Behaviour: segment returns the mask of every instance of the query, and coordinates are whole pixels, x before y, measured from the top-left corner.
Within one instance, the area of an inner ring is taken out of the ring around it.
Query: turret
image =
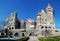
[[[49,3],[46,9],[46,13],[49,14],[53,14],[53,9]]]
[[[37,19],[38,20],[40,20],[41,14],[42,13],[38,12]]]
[[[17,13],[18,12],[14,11],[14,15],[17,20]]]
[[[55,29],[54,17],[53,9],[49,3],[46,9],[47,16],[48,22],[48,24],[52,26],[52,29]]]

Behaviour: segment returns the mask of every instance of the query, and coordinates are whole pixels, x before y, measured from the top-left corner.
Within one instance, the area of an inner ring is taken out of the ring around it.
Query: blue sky
[[[60,0],[0,0],[0,21],[6,20],[7,17],[11,15],[11,12],[17,11],[18,15],[18,18],[21,20],[25,20],[31,18],[35,20],[38,12],[42,10],[40,9],[44,9],[45,10],[49,2],[54,9],[54,15],[56,26],[57,29],[60,29]]]

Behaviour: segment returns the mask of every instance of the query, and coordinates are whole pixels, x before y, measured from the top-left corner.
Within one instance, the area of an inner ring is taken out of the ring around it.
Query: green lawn
[[[46,38],[41,37],[37,39],[39,39],[39,41],[60,41],[60,37],[44,37]]]

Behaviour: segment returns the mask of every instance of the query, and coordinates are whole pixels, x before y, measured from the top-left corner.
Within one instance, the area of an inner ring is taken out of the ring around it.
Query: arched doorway
[[[25,36],[24,32],[23,34],[22,32],[22,36]]]
[[[17,33],[15,33],[14,36],[19,36],[19,34]]]
[[[30,32],[29,36],[35,36],[35,33],[34,32]]]
[[[28,35],[31,36],[31,33]]]

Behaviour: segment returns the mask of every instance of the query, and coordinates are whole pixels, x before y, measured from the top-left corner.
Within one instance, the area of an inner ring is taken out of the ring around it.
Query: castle
[[[21,36],[23,34],[26,36],[38,36],[42,37],[47,36],[59,36],[60,34],[60,30],[56,30],[54,19],[54,11],[52,7],[51,7],[49,3],[46,9],[46,11],[42,10],[40,11],[42,12],[38,12],[36,19],[36,20],[31,19],[25,20],[19,20],[17,17],[17,12],[13,12],[12,14],[14,15],[9,16],[6,20],[7,24],[7,28],[14,33],[12,34],[15,35],[17,34]]]

